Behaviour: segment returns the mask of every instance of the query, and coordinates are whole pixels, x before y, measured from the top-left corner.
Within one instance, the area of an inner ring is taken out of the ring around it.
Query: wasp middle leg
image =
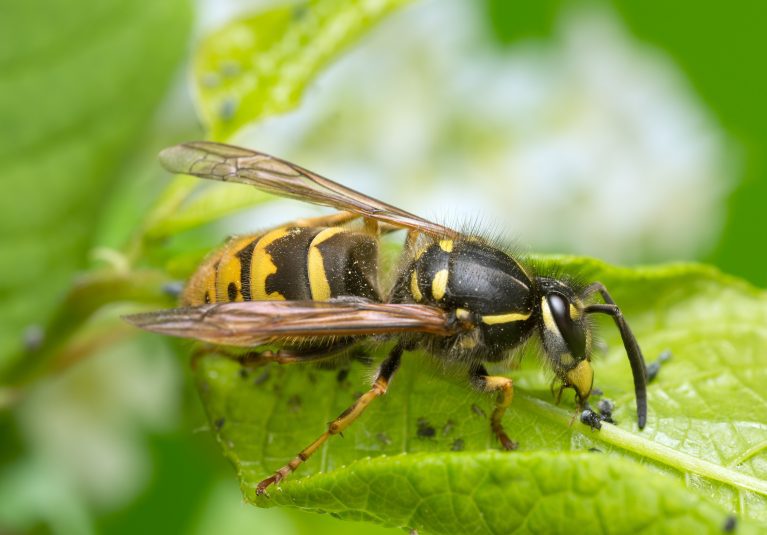
[[[269,486],[280,482],[288,475],[293,472],[324,444],[330,437],[341,433],[359,417],[373,400],[386,393],[390,380],[398,368],[405,348],[402,344],[397,344],[392,350],[380,367],[375,380],[369,391],[363,394],[349,407],[328,425],[328,429],[314,441],[297,454],[289,463],[279,469],[271,476],[258,483],[256,490],[258,495],[263,495]]]
[[[498,396],[496,402],[490,421],[492,431],[498,439],[505,450],[514,450],[518,448],[518,443],[510,439],[503,427],[502,422],[502,418],[513,399],[513,383],[510,378],[501,376],[493,376],[489,375],[485,367],[480,365],[471,370],[470,380],[474,387],[484,392],[498,392]]]

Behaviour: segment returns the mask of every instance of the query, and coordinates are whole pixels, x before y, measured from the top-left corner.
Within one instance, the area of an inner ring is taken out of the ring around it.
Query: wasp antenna
[[[637,409],[637,420],[639,429],[643,429],[646,423],[647,409],[647,370],[641,350],[634,335],[625,320],[619,307],[614,303],[604,287],[599,283],[598,289],[607,303],[587,306],[584,310],[586,314],[595,313],[602,313],[612,316],[619,331],[632,369]]]

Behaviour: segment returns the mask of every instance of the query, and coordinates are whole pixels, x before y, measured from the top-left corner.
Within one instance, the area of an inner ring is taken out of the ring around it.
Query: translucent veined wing
[[[160,159],[164,167],[171,172],[191,175],[208,179],[248,184],[270,193],[351,212],[389,224],[415,230],[431,236],[454,238],[460,234],[456,231],[429,221],[410,213],[341,185],[297,165],[266,154],[234,146],[212,142],[199,141],[180,144],[163,150],[160,154]]]
[[[246,301],[178,308],[126,316],[126,320],[143,329],[158,333],[203,341],[223,345],[248,347],[275,342],[287,338],[306,338],[340,336],[361,336],[413,332],[444,336],[457,334],[466,328],[445,311],[435,307],[413,304],[393,304],[362,301],[317,302],[310,301]]]

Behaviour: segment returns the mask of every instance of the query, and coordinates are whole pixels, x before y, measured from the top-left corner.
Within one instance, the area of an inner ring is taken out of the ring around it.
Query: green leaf
[[[517,531],[537,533],[573,533],[573,526],[578,526],[578,533],[631,533],[644,530],[677,533],[705,533],[725,524],[727,516],[716,506],[659,474],[648,472],[636,463],[595,453],[530,452],[511,454],[495,451],[419,454],[377,458],[353,463],[349,468],[303,480],[273,493],[269,500],[259,499],[266,504],[297,506],[337,514],[342,518],[381,521],[393,526],[405,526],[433,533],[511,533]],[[255,499],[251,490],[248,499]]]
[[[85,267],[87,250],[99,220],[99,212],[122,164],[143,133],[183,54],[190,18],[187,1],[79,0],[66,2],[36,0],[4,3],[0,24],[0,71],[2,94],[0,101],[0,176],[5,194],[0,197],[0,293],[3,303],[0,325],[0,369],[9,367],[22,341],[22,331],[30,324],[43,326],[70,283],[75,272]]]
[[[356,362],[333,371],[312,366],[274,366],[247,371],[228,359],[213,354],[199,360],[196,371],[200,393],[224,453],[237,469],[246,498],[260,506],[284,505],[433,532],[507,532],[513,529],[533,529],[532,519],[563,533],[574,522],[585,522],[593,531],[687,528],[704,525],[707,531],[719,531],[728,513],[737,514],[741,526],[767,522],[767,359],[767,298],[763,292],[705,266],[681,265],[631,269],[608,266],[596,260],[566,257],[533,259],[538,270],[575,272],[586,280],[602,280],[623,309],[649,360],[668,348],[674,354],[649,389],[649,415],[646,429],[637,431],[631,372],[617,333],[609,323],[599,324],[608,350],[595,358],[595,383],[616,405],[617,427],[605,423],[599,432],[573,421],[576,409],[570,398],[554,406],[548,378],[532,355],[525,355],[520,370],[496,370],[515,378],[515,401],[503,420],[508,433],[521,444],[518,452],[500,452],[487,423],[494,400],[470,390],[464,377],[444,372],[444,368],[421,353],[408,353],[386,396],[376,401],[340,438],[334,437],[267,497],[256,498],[254,487],[308,444],[369,385],[371,369]],[[377,361],[386,354],[386,346],[374,350]],[[597,448],[603,455],[583,453]],[[625,521],[625,529],[612,526]]]
[[[199,113],[212,138],[219,140],[231,138],[240,128],[267,116],[284,113],[296,107],[307,84],[326,66],[388,14],[409,0],[314,0],[295,6],[277,8],[249,18],[235,20],[209,35],[200,46],[194,62],[194,78]]]

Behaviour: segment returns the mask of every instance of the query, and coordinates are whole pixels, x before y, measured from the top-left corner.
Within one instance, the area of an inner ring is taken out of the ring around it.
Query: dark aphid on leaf
[[[434,438],[436,435],[436,431],[435,427],[430,424],[426,418],[419,418],[417,421],[417,435],[419,438],[426,439]]]
[[[514,395],[511,378],[489,375],[484,363],[501,361],[533,335],[541,337],[546,362],[559,384],[559,395],[565,387],[574,389],[579,409],[585,409],[593,385],[591,326],[588,317],[596,313],[611,315],[619,330],[633,371],[639,428],[644,428],[646,417],[646,367],[636,339],[603,284],[582,285],[560,278],[535,274],[534,269],[484,240],[429,221],[345,187],[289,162],[247,149],[210,142],[194,142],[171,147],[160,154],[167,170],[215,180],[248,184],[273,194],[335,208],[341,212],[323,217],[292,222],[263,233],[234,238],[208,258],[189,281],[182,295],[182,308],[129,316],[128,321],[151,331],[199,340],[218,345],[248,348],[238,359],[244,364],[317,362],[345,353],[370,336],[395,339],[395,345],[379,368],[372,386],[291,461],[257,486],[260,495],[307,460],[328,438],[345,430],[373,400],[386,392],[405,352],[423,347],[438,358],[465,369],[467,382],[478,390],[498,395],[489,425],[504,449],[517,448],[502,426],[502,418]],[[378,249],[380,235],[401,229],[408,231],[402,267],[391,290],[384,293],[379,288]]]
[[[597,408],[599,412],[600,419],[605,422],[609,423],[614,424],[616,423],[612,417],[613,412],[615,409],[615,404],[613,401],[605,398],[599,400],[597,404]]]
[[[584,424],[589,426],[592,430],[596,430],[601,429],[603,420],[598,413],[594,412],[592,409],[587,407],[581,412],[580,417],[580,421]]]

